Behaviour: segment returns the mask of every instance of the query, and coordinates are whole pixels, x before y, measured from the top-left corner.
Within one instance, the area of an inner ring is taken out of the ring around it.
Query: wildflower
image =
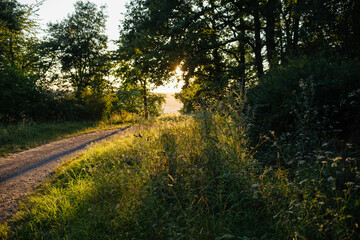
[[[332,162],[331,167],[337,167],[337,163],[333,163]]]
[[[331,176],[327,178],[327,181],[334,181],[334,178]]]
[[[299,184],[301,185],[309,180],[307,179],[302,180]]]
[[[354,97],[356,94],[354,90],[353,92],[349,93],[348,96],[349,97]]]
[[[335,158],[331,159],[335,162],[342,160],[342,157],[337,157]]]
[[[324,205],[326,203],[322,202],[317,203],[320,205]]]
[[[348,186],[348,187],[354,185],[356,183],[352,182],[348,182],[344,184]]]
[[[327,163],[327,161],[323,161],[320,163],[325,164]]]
[[[323,156],[318,156],[317,159],[320,160],[326,158]]]
[[[263,135],[263,137],[265,140],[269,140],[270,139],[267,135]]]
[[[352,146],[352,144],[350,143],[346,143],[346,146],[349,148],[353,147]]]

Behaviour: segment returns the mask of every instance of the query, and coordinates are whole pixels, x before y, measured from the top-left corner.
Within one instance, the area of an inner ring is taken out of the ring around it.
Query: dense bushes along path
[[[89,144],[118,135],[123,134],[130,127],[124,127],[126,128],[99,131],[61,140],[57,141],[6,157],[0,159],[0,223],[8,216],[13,213],[20,199],[27,195],[27,193],[40,183],[54,170],[71,155],[72,156],[77,155],[84,151]]]

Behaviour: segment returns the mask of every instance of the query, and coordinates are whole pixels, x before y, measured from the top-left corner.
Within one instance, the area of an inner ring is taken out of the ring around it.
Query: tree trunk
[[[267,59],[269,63],[269,67],[270,69],[274,67],[278,64],[278,59],[276,50],[275,35],[275,26],[277,10],[277,0],[273,1],[269,1],[267,6],[266,7],[265,11],[266,25],[265,29],[266,39]]]
[[[254,7],[253,11],[254,21],[255,41],[254,51],[255,55],[255,64],[257,69],[258,75],[258,76],[262,76],[264,74],[263,65],[263,59],[261,53],[262,46],[261,41],[261,26],[259,8],[259,4],[257,0],[255,1],[254,2]]]
[[[13,36],[12,32],[10,32],[9,47],[10,58],[9,61],[11,65],[11,66],[15,66],[15,60],[14,51],[13,47],[14,49],[13,42]]]
[[[299,5],[302,3],[300,2],[302,1],[298,0],[295,6],[294,13],[294,19],[293,36],[293,46],[292,48],[294,52],[295,50],[296,52],[299,39],[299,30],[300,16],[300,12]]]
[[[217,26],[214,15],[212,15],[210,19],[211,25],[213,32],[210,37],[211,44],[214,48],[212,53],[213,59],[214,69],[213,76],[216,90],[219,95],[222,92],[224,87],[227,83],[228,82],[223,82],[222,75],[221,57],[219,53],[218,41],[217,34]],[[211,7],[213,13],[215,13],[216,6],[215,5],[215,1],[211,1],[210,3]]]
[[[144,116],[146,120],[149,119],[148,103],[147,88],[147,83],[146,79],[145,79],[142,84],[142,93],[144,109]]]
[[[241,87],[242,93],[245,93],[246,76],[245,67],[245,45],[242,43],[241,42],[239,47],[240,57],[240,75]]]

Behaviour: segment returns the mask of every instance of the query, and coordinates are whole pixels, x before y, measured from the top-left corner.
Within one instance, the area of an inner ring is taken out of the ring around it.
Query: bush
[[[28,75],[21,70],[14,67],[7,67],[0,72],[0,122],[7,123],[12,123],[27,120],[41,120],[49,118],[52,114],[50,106],[53,103],[51,94],[46,91],[36,84],[36,80],[34,76]]]
[[[139,114],[144,112],[143,97],[141,93],[141,89],[135,86],[129,85],[123,85],[118,89],[117,94],[117,99],[114,103],[114,107],[115,111],[122,112],[134,113]],[[157,116],[161,114],[162,105],[165,101],[165,96],[153,93],[148,93],[147,99],[148,103],[148,110],[150,115]]]
[[[112,98],[110,94],[107,94],[103,92],[99,92],[90,90],[87,90],[82,93],[81,97],[83,102],[86,109],[86,113],[87,119],[96,120],[100,120],[108,118],[111,114],[112,104]]]
[[[314,132],[319,136],[335,137],[347,140],[356,141],[360,128],[360,114],[359,110],[360,106],[360,63],[356,61],[340,61],[317,56],[316,58],[311,58],[305,57],[291,61],[287,64],[271,71],[259,80],[258,84],[248,90],[248,102],[251,109],[253,118],[251,131],[253,140],[260,135],[267,134],[270,130],[275,132],[278,136],[289,131],[293,132],[298,130]]]

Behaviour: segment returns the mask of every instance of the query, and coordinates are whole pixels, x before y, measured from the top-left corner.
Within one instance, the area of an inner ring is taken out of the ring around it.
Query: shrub
[[[356,61],[341,61],[317,56],[316,58],[303,57],[292,61],[271,71],[259,80],[258,84],[249,89],[247,96],[249,105],[252,110],[253,124],[251,130],[253,142],[260,135],[266,134],[270,131],[274,131],[279,136],[286,132],[294,132],[300,129],[303,133],[306,131],[316,133],[317,137],[323,136],[332,137],[349,140],[356,141],[355,135],[359,135],[360,125],[360,114],[359,110],[360,96],[360,63]]]
[[[13,123],[25,120],[40,120],[47,119],[52,113],[50,107],[51,103],[53,103],[51,94],[37,85],[35,77],[24,73],[23,71],[15,67],[8,67],[0,71],[0,121],[4,123]]]
[[[114,107],[115,111],[122,112],[134,113],[139,114],[144,111],[143,98],[141,91],[138,87],[130,85],[123,85],[118,89],[117,94],[117,99],[114,103]],[[165,96],[154,93],[148,93],[147,100],[148,106],[148,110],[151,115],[156,116],[160,115],[161,109],[162,109],[162,105],[165,101]]]
[[[82,100],[86,109],[87,120],[88,119],[95,120],[99,120],[108,118],[111,114],[112,104],[112,99],[111,95],[101,91],[102,92],[95,91],[88,89],[89,90],[83,92],[81,96],[81,100]]]

